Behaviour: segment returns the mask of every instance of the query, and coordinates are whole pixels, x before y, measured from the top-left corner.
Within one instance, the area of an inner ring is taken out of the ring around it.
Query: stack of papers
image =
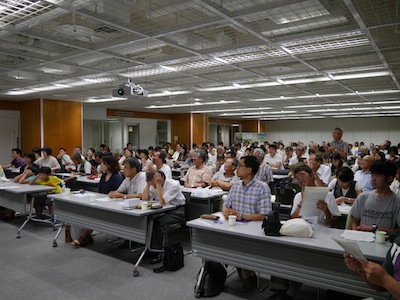
[[[372,232],[368,232],[353,230],[345,230],[341,236],[343,238],[349,240],[357,241],[370,242],[374,242],[374,235]]]

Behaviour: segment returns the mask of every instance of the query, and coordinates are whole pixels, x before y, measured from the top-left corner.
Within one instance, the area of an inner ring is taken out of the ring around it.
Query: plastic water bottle
[[[65,194],[65,191],[66,185],[63,179],[61,182],[62,193]]]

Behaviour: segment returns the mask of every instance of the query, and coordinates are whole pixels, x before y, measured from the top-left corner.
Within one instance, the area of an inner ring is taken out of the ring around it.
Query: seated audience
[[[370,168],[374,161],[373,157],[369,155],[365,155],[359,162],[359,163],[361,170],[356,171],[355,175],[354,176],[354,180],[360,183],[363,191],[370,191],[374,189],[371,182],[371,175]]]
[[[205,187],[209,185],[212,177],[212,172],[210,168],[205,165],[207,157],[206,151],[202,150],[195,150],[193,154],[193,166],[189,168],[187,172],[184,177],[184,187]]]
[[[289,162],[293,155],[293,148],[290,146],[289,146],[285,148],[285,154],[286,154],[283,162],[284,168],[287,169],[289,168]]]
[[[225,164],[224,171],[219,171],[214,174],[211,180],[210,185],[210,186],[215,187],[219,187],[223,190],[225,191],[229,191],[231,187],[235,182],[240,180],[240,178],[236,176],[235,172],[237,167],[238,163],[236,159],[235,159],[230,158],[226,159]]]
[[[32,152],[27,152],[24,157],[25,165],[26,166],[21,167],[20,172],[21,170],[21,174],[13,178],[13,182],[24,183],[29,183],[37,173],[40,167],[38,165],[34,164],[35,158],[34,153]]]
[[[306,159],[303,155],[304,155],[304,148],[301,146],[297,146],[295,150],[295,155],[291,155],[293,156],[289,159],[289,161],[288,165],[290,166],[295,164],[303,162],[304,163]]]
[[[342,168],[343,167],[348,167],[348,163],[344,162],[341,156],[338,152],[334,152],[332,153],[331,162],[332,160],[331,169],[331,174],[332,178],[336,178],[338,170]]]
[[[166,163],[166,156],[165,152],[160,151],[156,151],[154,154],[153,159],[154,166],[153,167],[155,166],[156,170],[162,171],[164,175],[167,178],[171,178],[172,180],[172,172],[171,167],[169,167]]]
[[[57,159],[60,165],[65,167],[73,164],[71,157],[67,154],[65,148],[59,148],[59,152],[57,156]]]
[[[99,184],[99,188],[98,192],[103,194],[107,194],[117,189],[122,184],[123,178],[120,172],[120,168],[118,162],[114,156],[109,155],[104,157],[101,165],[103,172]],[[72,224],[71,227],[71,236],[73,240],[70,245],[82,247],[93,241],[92,235],[92,230],[87,228],[83,228],[79,226]]]
[[[362,187],[360,183],[354,181],[354,175],[351,169],[347,167],[342,167],[344,168],[339,169],[337,173],[337,177],[330,182],[328,186],[329,190],[332,191],[335,197],[337,205],[344,203],[349,204],[353,204],[358,195],[362,192]]]
[[[241,158],[237,168],[237,176],[243,180],[234,183],[228,193],[227,198],[223,205],[222,212],[225,218],[227,219],[229,215],[235,215],[238,220],[248,220],[263,221],[271,209],[271,195],[270,190],[267,184],[256,179],[254,177],[257,173],[259,166],[259,161],[253,156],[248,156]],[[242,279],[243,283],[242,290],[248,290],[254,288],[256,284],[256,276],[254,272],[238,268],[239,277]]]
[[[97,162],[95,160],[95,153],[96,153],[95,149],[90,147],[87,152],[87,156],[86,160],[93,166],[91,167],[97,167]]]
[[[398,267],[400,263],[399,259],[400,249],[400,237],[397,237],[388,251],[382,266],[372,261],[359,262],[352,256],[348,253],[344,253],[344,260],[347,267],[351,270],[358,273],[369,286],[379,292],[388,291],[395,299],[400,299],[400,271]]]
[[[391,183],[390,187],[391,191],[395,193],[399,198],[400,196],[400,161],[398,161],[395,166],[396,166],[396,176],[395,180]]]
[[[316,186],[328,186],[329,183],[331,178],[331,169],[327,166],[323,164],[323,159],[321,155],[312,153],[309,158],[309,165],[313,171]]]
[[[63,192],[60,185],[62,180],[55,176],[51,176],[51,169],[48,167],[41,167],[38,171],[37,175],[28,183],[31,184],[36,184],[54,187],[51,191],[38,194],[33,194],[34,200],[34,205],[36,212],[36,219],[44,219],[43,212],[46,205],[49,210],[53,223],[54,213],[53,200],[47,197],[48,194],[59,193]]]
[[[74,152],[71,157],[73,164],[67,167],[66,166],[67,171],[71,171],[77,174],[87,175],[91,174],[92,165],[89,162],[82,158],[81,154],[77,153],[79,152]]]
[[[258,180],[264,182],[269,185],[271,183],[269,182],[273,182],[273,173],[271,167],[267,164],[263,162],[264,160],[265,155],[264,151],[260,148],[256,148],[253,152],[253,156],[256,157],[260,164],[260,166],[255,177]]]
[[[281,155],[277,154],[277,147],[275,144],[271,144],[270,146],[269,144],[269,152],[264,158],[264,163],[267,163],[273,169],[284,169],[283,164],[283,159]]]
[[[49,167],[51,170],[51,172],[58,172],[60,169],[60,165],[56,158],[53,156],[52,155],[52,150],[50,147],[46,146],[41,149],[43,156],[44,157],[41,157],[34,162],[36,164],[40,167]]]
[[[186,201],[185,196],[182,194],[179,182],[171,178],[166,178],[164,173],[159,170],[157,171],[149,171],[146,175],[146,182],[147,184],[143,192],[142,200],[154,200],[163,206],[169,204],[176,205],[175,209],[166,211],[159,217],[154,220],[153,227],[153,231],[151,244],[151,248],[161,252],[153,252],[151,263],[155,264],[162,261],[162,251],[164,243],[163,239],[164,235],[165,225],[172,224],[183,221],[185,214],[184,206]]]
[[[118,188],[119,189],[109,192],[108,196],[111,198],[125,198],[123,199],[132,198],[141,198],[143,191],[146,186],[146,177],[144,172],[141,172],[141,165],[138,159],[134,158],[127,158],[124,162],[124,171],[125,179]]]
[[[350,212],[352,218],[351,227],[353,230],[368,231],[373,231],[373,225],[376,225],[378,229],[390,233],[400,231],[399,225],[400,223],[400,199],[391,191],[389,187],[393,180],[396,174],[396,170],[395,165],[389,162],[375,161],[371,167],[371,180],[374,190],[372,191],[361,193],[356,199]]]
[[[150,169],[152,169],[152,162],[149,158],[149,154],[147,149],[142,149],[140,150],[139,151],[139,157],[141,162],[142,170],[142,171],[146,172]]]
[[[23,158],[21,157],[22,153],[21,149],[17,148],[13,148],[11,152],[12,160],[10,163],[11,164],[3,165],[3,168],[15,168],[19,169],[25,165],[25,162]]]

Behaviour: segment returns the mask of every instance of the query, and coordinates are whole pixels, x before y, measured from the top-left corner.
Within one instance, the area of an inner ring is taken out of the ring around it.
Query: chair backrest
[[[296,192],[294,189],[290,188],[276,187],[275,195],[276,197],[276,201],[282,203],[280,204],[288,205],[292,205]]]

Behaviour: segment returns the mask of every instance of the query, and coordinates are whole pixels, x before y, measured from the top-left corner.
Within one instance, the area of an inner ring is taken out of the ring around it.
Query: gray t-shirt
[[[368,225],[370,226],[376,224],[378,227],[395,228],[399,227],[400,221],[400,199],[396,197],[394,193],[382,199],[377,198],[374,190],[372,191],[364,192],[359,195],[354,203],[350,212],[352,216],[360,220],[360,224]]]

